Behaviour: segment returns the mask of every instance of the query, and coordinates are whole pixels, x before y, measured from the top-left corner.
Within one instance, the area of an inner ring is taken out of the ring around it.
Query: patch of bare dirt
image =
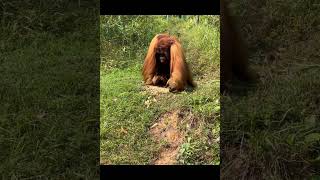
[[[155,86],[147,85],[143,86],[143,87],[145,91],[141,91],[141,93],[146,94],[148,95],[148,99],[144,102],[145,106],[148,108],[153,104],[157,103],[161,97],[161,95],[163,95],[167,93],[169,93],[169,89],[167,88]]]
[[[157,95],[165,93],[169,93],[169,88],[167,88],[155,86],[146,85],[145,87],[144,87],[146,91],[153,95]]]
[[[160,152],[156,160],[151,164],[158,165],[172,165],[177,164],[177,156],[179,152],[179,146],[184,142],[185,131],[180,128],[180,124],[187,119],[193,119],[192,124],[194,124],[194,118],[189,118],[194,115],[183,110],[173,110],[175,111],[168,112],[160,116],[156,123],[151,126],[150,131],[153,138],[159,143],[164,141],[165,145],[160,149]]]

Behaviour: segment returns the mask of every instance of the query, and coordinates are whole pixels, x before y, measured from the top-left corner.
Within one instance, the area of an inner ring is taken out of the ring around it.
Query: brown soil
[[[179,118],[179,111],[172,111],[174,112],[169,112],[162,115],[159,119],[151,128],[150,132],[155,140],[158,142],[165,141],[166,143],[165,147],[163,147],[160,151],[159,157],[155,160],[153,164],[158,165],[163,165],[176,164],[177,162],[176,158],[178,153],[180,144],[183,142],[183,133],[179,131],[178,127],[181,121],[181,118]]]
[[[160,116],[154,125],[151,126],[150,131],[151,134],[155,141],[160,143],[161,142],[165,142],[165,145],[162,146],[159,153],[158,157],[152,163],[152,164],[157,165],[172,165],[177,164],[177,156],[179,152],[179,148],[182,143],[183,143],[184,139],[185,133],[183,130],[179,129],[180,125],[184,119],[195,119],[188,116],[193,116],[190,112],[186,118],[185,116],[188,112],[181,110],[173,110],[175,111],[168,112]],[[192,121],[192,124],[194,124],[194,121]]]

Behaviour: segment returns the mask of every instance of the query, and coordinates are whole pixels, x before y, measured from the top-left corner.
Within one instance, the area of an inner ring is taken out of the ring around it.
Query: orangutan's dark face
[[[156,58],[157,62],[159,62],[161,64],[166,65],[164,64],[169,64],[170,60],[170,48],[160,48],[162,47],[156,49]]]

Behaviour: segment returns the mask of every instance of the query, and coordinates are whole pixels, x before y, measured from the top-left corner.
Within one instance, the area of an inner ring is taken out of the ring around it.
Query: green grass
[[[2,3],[2,10],[0,34],[0,70],[1,74],[0,85],[0,179],[99,179],[99,173],[99,87],[99,39],[98,19],[99,15],[98,0],[89,3],[82,1],[73,3],[58,1],[49,2],[42,0],[38,1],[34,0],[23,1],[13,0]]]
[[[148,149],[152,150],[151,140],[147,138],[148,136],[147,126],[150,125],[150,121],[157,109],[146,109],[143,102],[146,100],[147,96],[141,93],[141,81],[140,72],[136,68],[134,69],[116,70],[107,74],[101,71],[101,81],[100,88],[101,86],[100,96],[101,102],[100,106],[101,112],[100,118],[101,118],[100,126],[101,156],[102,161],[105,160],[114,164],[124,163],[123,164],[131,163],[129,164],[144,164],[150,160],[152,154],[149,153]]]
[[[200,80],[199,88],[194,92],[190,94],[185,94],[177,98],[182,100],[180,106],[185,107],[183,106],[189,107],[194,114],[197,119],[198,117],[198,125],[200,127],[193,130],[188,130],[186,137],[187,141],[182,144],[179,155],[179,159],[182,164],[209,164],[220,165],[220,147],[219,143],[220,133],[220,94],[219,96],[220,88],[220,82],[212,80],[211,81],[205,80],[202,83]]]
[[[99,75],[94,60],[98,52],[94,42],[87,41],[84,46],[82,41],[76,36],[57,37],[47,34],[43,36],[39,35],[37,39],[27,45],[21,46],[10,52],[6,52],[0,61],[1,80],[0,85],[0,145],[1,149],[0,158],[0,173],[2,179],[43,178],[63,179],[76,178],[95,179],[97,174],[99,140],[97,127],[98,95],[98,86],[93,83]]]
[[[222,107],[224,111],[221,126],[222,162],[222,171],[225,179],[235,178],[240,179],[302,179],[314,177],[319,177],[320,138],[319,111],[319,105],[320,71],[318,54],[319,44],[319,32],[314,30],[318,20],[319,9],[315,1],[300,1],[289,3],[282,1],[273,1],[265,0],[261,2],[249,4],[256,10],[241,7],[248,7],[247,3],[234,2],[234,13],[239,15],[240,24],[247,30],[245,34],[251,51],[252,62],[256,62],[255,68],[261,76],[261,83],[240,96],[235,94],[221,97]]]
[[[127,68],[129,69],[115,70],[107,73],[101,72],[101,85],[100,99],[101,103],[100,107],[101,111],[100,135],[101,145],[101,161],[113,164],[149,164],[156,154],[161,145],[154,143],[149,133],[149,128],[159,115],[170,110],[180,108],[189,108],[196,116],[201,127],[196,132],[188,131],[187,137],[191,138],[190,142],[195,149],[187,149],[180,156],[180,162],[184,164],[219,164],[219,144],[212,145],[208,143],[209,138],[219,138],[219,126],[220,122],[219,118],[219,81],[214,83],[213,81],[201,83],[200,88],[191,93],[184,92],[180,94],[166,94],[155,97],[158,101],[147,107],[144,102],[153,97],[147,93],[142,88],[142,83],[140,67]],[[216,93],[216,97],[211,95]]]
[[[225,158],[232,162],[236,158],[230,159],[232,152],[236,147],[240,157],[247,159],[243,165],[245,172],[251,171],[255,174],[241,174],[245,176],[259,176],[259,174],[266,178],[272,176],[277,178],[304,177],[319,172],[318,166],[320,154],[319,144],[320,140],[320,127],[317,121],[319,110],[319,93],[320,84],[319,80],[320,68],[316,71],[307,73],[302,75],[296,74],[289,78],[279,76],[272,80],[260,85],[259,88],[243,97],[232,97],[232,100],[227,97],[223,97],[225,116],[222,123],[223,143],[229,147],[222,150],[230,156]]]

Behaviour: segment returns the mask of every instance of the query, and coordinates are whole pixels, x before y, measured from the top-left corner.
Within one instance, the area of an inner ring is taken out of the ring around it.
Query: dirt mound
[[[155,124],[151,126],[150,131],[150,132],[152,136],[157,142],[162,143],[160,142],[165,142],[165,144],[160,150],[159,156],[157,158],[152,164],[157,165],[170,165],[177,164],[177,156],[179,152],[179,148],[182,143],[183,143],[185,134],[184,130],[180,129],[180,125],[184,119],[190,119],[194,120],[196,118],[192,118],[188,117],[193,115],[187,111],[181,110],[173,110],[175,111],[168,112],[160,116]],[[194,121],[191,122],[194,123]]]

